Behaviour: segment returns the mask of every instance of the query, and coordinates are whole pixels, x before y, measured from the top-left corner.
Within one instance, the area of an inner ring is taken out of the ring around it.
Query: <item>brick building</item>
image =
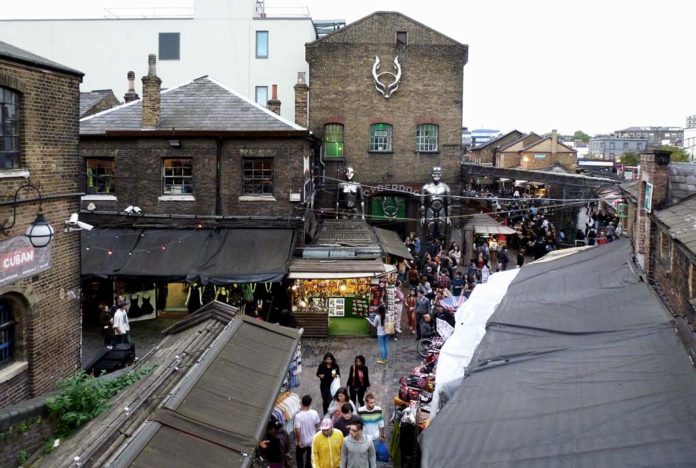
[[[83,232],[82,273],[86,281],[86,318],[94,319],[96,307],[110,301],[113,293],[127,293],[158,310],[183,311],[194,308],[190,284],[196,283],[205,289],[197,301],[206,301],[219,294],[204,284],[225,285],[279,281],[285,274],[295,242],[302,242],[306,194],[311,192],[310,167],[318,141],[307,130],[252,102],[207,76],[161,92],[156,70],[155,55],[149,57],[149,73],[143,79],[143,98],[81,120],[80,130],[83,183],[86,194],[81,201],[83,219],[96,227],[93,231]],[[283,103],[273,98],[268,105],[278,109]]]
[[[114,107],[121,104],[114,94],[112,90],[94,90],[90,92],[80,92],[80,118],[84,118]]]
[[[363,184],[366,194],[366,210],[368,219],[382,223],[392,221],[392,228],[403,234],[418,230],[420,200],[414,196],[424,184],[430,182],[432,166],[443,167],[443,179],[450,187],[453,194],[459,194],[462,115],[463,69],[468,59],[468,47],[414,20],[396,12],[376,12],[320,39],[306,45],[306,57],[310,72],[309,109],[309,128],[323,139],[321,158],[325,190],[316,203],[333,216],[336,181],[342,178],[344,168],[348,165],[356,169],[355,179]],[[389,216],[384,208],[385,202],[391,207]]]
[[[55,389],[58,380],[71,374],[80,367],[80,346],[79,235],[59,228],[68,217],[79,209],[79,181],[75,175],[81,170],[78,149],[79,87],[83,73],[66,67],[0,41],[0,142],[0,198],[0,217],[8,228],[14,224],[0,239],[0,377],[0,407],[4,407]],[[35,248],[24,234],[37,217],[40,207],[56,231],[47,247]],[[36,189],[27,186],[19,190],[29,179]]]
[[[506,147],[518,141],[526,135],[518,130],[513,130],[472,148],[466,158],[471,162],[478,164],[497,166],[497,155],[501,148]]]

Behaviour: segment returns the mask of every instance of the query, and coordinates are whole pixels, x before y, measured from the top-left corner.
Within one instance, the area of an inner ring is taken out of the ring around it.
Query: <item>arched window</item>
[[[370,142],[369,151],[374,152],[388,152],[392,151],[392,126],[384,123],[372,124],[370,130]]]
[[[417,152],[434,152],[438,151],[438,125],[432,124],[420,124],[416,128]]]
[[[0,300],[0,369],[14,362],[15,358],[15,323],[13,311],[8,302],[4,300]]]
[[[341,124],[333,123],[331,124],[325,124],[324,129],[323,141],[324,147],[324,154],[326,158],[340,158],[344,157],[344,126]]]
[[[11,169],[19,167],[20,151],[19,98],[19,94],[7,88],[0,87],[0,169]]]

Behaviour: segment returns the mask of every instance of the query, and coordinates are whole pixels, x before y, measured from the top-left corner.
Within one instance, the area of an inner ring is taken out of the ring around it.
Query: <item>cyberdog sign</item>
[[[0,286],[15,282],[26,277],[30,277],[47,270],[51,268],[51,244],[43,248],[34,248],[26,236],[17,236],[0,242]]]

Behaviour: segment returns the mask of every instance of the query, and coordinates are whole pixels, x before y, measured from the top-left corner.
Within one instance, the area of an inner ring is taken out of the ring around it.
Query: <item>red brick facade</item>
[[[0,298],[11,307],[15,321],[16,348],[13,363],[0,369],[0,408],[54,389],[58,380],[71,374],[80,367],[80,348],[79,233],[63,233],[63,221],[79,209],[78,177],[81,167],[78,151],[78,127],[80,74],[61,71],[53,68],[0,57],[0,86],[19,94],[20,132],[20,168],[16,170],[0,170],[0,200],[11,200],[26,175],[30,175],[32,183],[38,185],[44,198],[43,211],[56,232],[50,247],[52,252],[50,269],[35,276],[0,287]],[[11,231],[10,236],[21,236],[37,215],[38,203],[34,201],[18,204],[16,224]],[[12,219],[12,206],[0,206],[0,220]],[[35,198],[37,193],[30,191],[22,191],[19,199]]]

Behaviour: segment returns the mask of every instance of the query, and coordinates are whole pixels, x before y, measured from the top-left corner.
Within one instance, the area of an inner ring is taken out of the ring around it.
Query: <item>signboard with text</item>
[[[51,268],[51,244],[43,248],[34,248],[26,236],[16,236],[4,241],[0,241],[0,286],[15,282],[26,277],[30,277],[47,270]]]

